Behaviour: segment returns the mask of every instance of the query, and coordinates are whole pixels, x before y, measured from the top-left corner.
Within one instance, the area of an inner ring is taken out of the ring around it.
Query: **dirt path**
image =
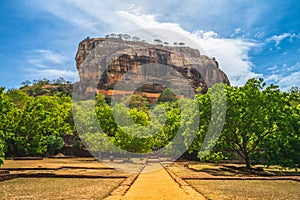
[[[158,163],[151,163],[146,166],[143,171],[145,172],[140,174],[134,183],[126,193],[121,199],[128,200],[140,200],[144,199],[151,200],[172,200],[176,199],[181,200],[186,200],[195,199],[204,200],[205,198],[200,194],[191,188],[186,186],[184,188],[180,187],[178,183],[175,182],[164,168]],[[146,172],[151,170],[153,172]],[[157,169],[154,172],[153,169]]]

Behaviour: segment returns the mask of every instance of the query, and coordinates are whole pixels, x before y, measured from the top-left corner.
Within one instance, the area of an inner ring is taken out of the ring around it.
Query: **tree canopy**
[[[300,165],[300,92],[296,86],[287,92],[281,91],[277,86],[271,85],[267,86],[262,79],[249,79],[245,85],[238,87],[219,84],[215,85],[205,94],[196,94],[195,99],[179,98],[169,89],[163,90],[156,105],[150,104],[146,97],[137,94],[121,98],[120,102],[107,103],[105,97],[100,94],[96,95],[95,100],[83,100],[72,106],[72,100],[69,95],[58,91],[51,93],[36,93],[38,88],[46,89],[34,81],[34,90],[29,89],[29,82],[24,82],[24,86],[18,90],[5,90],[0,87],[0,165],[4,162],[4,157],[21,156],[52,155],[58,153],[65,143],[61,137],[65,134],[78,134],[90,151],[99,153],[104,152],[129,152],[145,154],[151,153],[154,147],[162,156],[173,155],[179,155],[184,151],[198,155],[200,160],[217,162],[223,160],[242,160],[250,170],[252,164],[277,165],[294,168]],[[64,79],[56,79],[57,85],[65,84]],[[77,123],[75,128],[73,117]]]

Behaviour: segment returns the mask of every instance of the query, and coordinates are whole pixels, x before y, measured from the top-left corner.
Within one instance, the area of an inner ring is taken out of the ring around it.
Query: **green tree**
[[[253,160],[253,156],[259,145],[267,136],[276,135],[280,129],[279,122],[284,123],[286,119],[283,112],[287,103],[285,96],[276,86],[272,85],[266,88],[263,79],[255,80],[257,79],[250,79],[243,87],[227,87],[227,109],[226,120],[223,131],[223,138],[229,148],[240,156],[244,161],[248,169],[251,169],[251,163]]]
[[[160,95],[158,99],[158,102],[173,102],[177,100],[176,96],[171,89],[167,88],[165,88]]]
[[[300,166],[300,106],[291,104],[289,107],[287,102],[285,108],[281,111],[280,118],[277,123],[278,129],[277,134],[267,135],[266,137],[259,146],[260,151],[256,152],[255,156],[257,163],[262,163],[268,166],[271,165],[279,165],[283,167],[295,168]],[[293,100],[289,102],[294,102]]]
[[[142,95],[138,94],[133,94],[129,96],[126,96],[122,97],[121,102],[129,107],[130,109],[135,108],[142,111],[146,112],[148,111],[149,103],[146,97]]]
[[[95,105],[95,109],[99,125],[104,133],[110,136],[113,136],[117,129],[117,125],[115,121],[113,116],[112,109],[105,101],[105,97],[101,94],[99,94],[96,96]]]
[[[57,135],[50,135],[47,140],[47,153],[50,155],[54,155],[58,153],[58,151],[62,149],[64,145],[64,141],[62,137]]]
[[[138,108],[129,109],[122,103],[118,103],[113,106],[113,110],[114,120],[116,120],[118,127],[114,135],[117,146],[124,150],[136,153],[145,153],[150,151],[153,144],[151,131],[150,124],[147,113],[141,110],[136,109]]]
[[[11,155],[13,148],[14,143],[15,131],[17,127],[17,125],[20,119],[19,120],[20,113],[17,109],[14,103],[10,102],[8,97],[7,96],[4,92],[4,88],[0,88],[0,135],[1,151],[0,153],[3,157],[5,152],[7,155]]]
[[[236,87],[226,86],[226,97],[227,107],[225,124],[219,139],[212,138],[208,140],[205,145],[204,139],[209,130],[210,125],[212,122],[212,109],[211,88],[207,94],[199,94],[196,96],[200,110],[200,119],[199,128],[196,138],[190,147],[190,151],[199,151],[198,156],[201,160],[218,161],[225,159],[243,159],[247,168],[251,169],[251,164],[261,164],[270,165],[275,164],[284,167],[294,167],[299,166],[299,162],[300,152],[299,148],[300,144],[299,135],[299,106],[296,102],[298,97],[295,92],[284,93],[280,91],[278,87],[273,85],[266,87],[262,79],[250,79],[243,87]],[[223,111],[221,109],[217,116],[221,116]],[[207,150],[203,149],[203,146],[208,146]]]
[[[11,89],[13,90],[8,90],[6,94],[8,96],[9,100],[10,101],[14,103],[17,107],[19,109],[23,109],[27,100],[30,98],[28,94],[20,90]]]
[[[157,117],[152,117],[152,123],[154,123],[155,131],[155,135],[153,135],[154,142],[154,146],[158,149],[160,154],[167,156],[178,157],[178,155],[182,153],[183,149],[182,150],[184,139],[180,132],[178,135],[179,128],[182,124],[182,119],[180,105],[178,101],[175,102],[166,102],[158,104],[153,111],[153,114]]]
[[[149,129],[148,129],[144,127],[128,126],[124,126],[124,127],[118,129],[115,135],[116,144],[120,149],[134,153],[147,153],[151,152],[151,148],[153,147],[153,139],[150,134]]]
[[[114,146],[115,140],[114,142],[114,137],[111,137],[106,134],[97,132],[98,133],[85,133],[81,135],[80,136],[80,137],[84,142],[86,146],[91,152],[98,153],[98,156],[101,161],[102,158],[102,153],[109,153],[116,152],[118,151],[115,145]]]
[[[191,154],[191,152],[198,151],[198,157],[203,161],[217,162],[221,160],[226,158],[230,152],[228,150],[226,145],[224,145],[224,141],[220,137],[222,130],[226,114],[226,103],[225,84],[217,84],[210,88],[206,94],[200,93],[196,95],[196,99],[198,103],[199,109],[199,124],[197,133],[195,138],[189,150]]]
[[[31,99],[26,102],[26,105],[21,115],[21,119],[18,125],[15,138],[17,154],[22,155],[41,155],[47,151],[47,140],[49,136],[53,135],[72,134],[72,129],[68,123],[66,123],[66,119],[68,118],[71,111],[71,102],[66,101],[68,97],[64,98],[55,96],[39,96],[31,100]]]
[[[76,122],[76,127],[79,133],[79,137],[83,140],[85,145],[90,151],[95,153],[97,152],[99,153],[99,157],[101,160],[101,152],[106,152],[117,151],[114,147],[114,137],[117,129],[117,125],[114,120],[112,112],[112,108],[106,103],[103,95],[99,94],[96,97],[95,101],[91,100],[85,100],[79,101],[74,104],[73,110],[74,114],[74,118]]]
[[[298,87],[293,87],[288,91],[290,96],[291,96],[291,102],[293,105],[297,105],[300,104],[300,88]]]

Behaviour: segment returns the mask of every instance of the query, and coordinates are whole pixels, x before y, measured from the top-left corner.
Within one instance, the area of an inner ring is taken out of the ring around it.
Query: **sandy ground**
[[[167,172],[167,171],[162,168],[159,163],[153,163],[146,166],[143,171],[146,171],[146,173],[141,173],[138,177],[134,183],[127,192],[121,199],[128,200],[140,200],[144,199],[151,200],[172,200],[176,199],[180,200],[201,199],[206,199],[202,195],[194,191],[190,188],[188,192],[182,189],[179,184],[174,181]],[[161,169],[152,171],[153,167],[155,169],[159,168]]]

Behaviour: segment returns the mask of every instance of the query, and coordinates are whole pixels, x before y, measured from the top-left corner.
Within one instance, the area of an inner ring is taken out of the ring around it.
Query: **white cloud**
[[[195,35],[200,38],[204,39],[217,38],[219,35],[216,33],[212,31],[209,31],[199,30],[193,33],[195,34]]]
[[[157,28],[167,30],[171,30],[186,37],[195,42],[205,50],[209,56],[215,56],[221,67],[229,77],[230,80],[233,85],[242,85],[250,78],[260,76],[252,71],[253,64],[248,54],[253,48],[257,48],[259,45],[256,41],[239,38],[235,39],[223,38],[217,33],[215,31],[207,30],[199,30],[194,32],[190,32],[182,28],[179,23],[161,22],[157,20],[158,15],[152,14],[145,14],[142,9],[132,4],[128,4],[121,1],[117,1],[102,3],[95,0],[88,2],[76,0],[64,0],[60,1],[54,1],[55,3],[46,4],[42,1],[37,1],[39,2],[37,6],[42,8],[48,12],[67,22],[87,31],[89,33],[93,33],[97,36],[101,37],[107,31],[122,32],[126,32],[137,29],[144,28]],[[217,7],[220,12],[224,10],[224,6],[230,8],[229,4],[225,1],[220,4],[221,5],[213,3],[215,8]],[[252,24],[254,19],[253,17],[248,19],[247,23]],[[202,4],[202,2],[200,7],[204,9],[208,4]],[[241,28],[238,28],[234,31],[237,33],[241,32]],[[170,37],[170,44],[175,40]],[[102,30],[106,26],[110,30]],[[194,4],[199,6],[199,1]],[[205,13],[207,14],[214,15],[213,13]],[[200,48],[201,53],[203,53],[202,49]]]
[[[118,31],[120,32],[127,31],[133,28],[139,28],[131,23],[121,19],[116,15],[115,11],[119,9],[130,10],[134,12],[139,13],[139,9],[133,4],[129,4],[125,2],[121,1],[106,1],[105,3],[97,0],[81,1],[83,0],[52,0],[51,3],[46,3],[41,0],[33,0],[32,3],[34,7],[39,10],[43,10],[74,26],[74,29],[80,30],[80,32],[85,32],[91,35],[101,35],[109,31]]]
[[[248,53],[251,49],[255,48],[259,45],[254,42],[241,39],[214,38],[212,36],[211,38],[200,37],[199,42],[204,49],[212,56],[216,57],[219,62],[221,67],[227,74],[229,78],[233,85],[242,85],[250,78],[262,76],[253,72],[252,71],[253,64],[250,60]]]
[[[289,90],[291,87],[296,86],[300,87],[300,63],[298,62],[288,68],[287,64],[284,64],[281,66],[280,67],[276,66],[269,68],[268,69],[272,70],[272,74],[268,76],[265,76],[265,81],[273,83],[280,86],[281,89],[285,91]]]
[[[269,76],[267,76],[264,80],[264,81],[269,82],[269,81],[274,82],[274,81],[277,82],[281,79],[282,79],[282,76],[278,74],[273,74]]]
[[[300,71],[296,71],[298,72],[294,72],[286,76],[282,77],[281,78],[278,82],[278,83],[280,86],[282,90],[286,91],[290,89],[291,87],[295,86],[300,87]]]
[[[237,34],[241,33],[241,28],[236,28],[235,30],[235,34]]]
[[[267,42],[274,41],[275,43],[275,47],[277,47],[280,43],[281,41],[287,38],[290,38],[291,39],[297,35],[289,33],[288,33],[284,33],[280,35],[275,35],[267,39]]]
[[[300,62],[296,62],[294,65],[290,66],[289,66],[285,63],[279,66],[275,65],[271,67],[267,68],[267,70],[271,71],[273,75],[274,74],[278,74],[276,73],[284,74],[294,71],[300,71]]]
[[[74,71],[67,69],[68,61],[67,57],[65,56],[61,53],[55,52],[51,50],[41,49],[37,49],[26,53],[26,58],[25,58],[27,63],[31,66],[22,70],[26,71],[26,78],[31,79],[39,79],[43,78],[54,79],[60,77],[64,77],[70,80],[74,81],[76,77],[77,72],[76,74],[75,68]]]
[[[279,66],[275,65],[274,66],[267,68],[267,70],[272,71],[277,70],[279,68],[277,67]]]
[[[72,70],[56,69],[33,69],[34,74],[30,75],[33,77],[40,78],[46,78],[51,80],[54,79],[61,77],[63,77],[67,79],[68,80],[74,81],[75,80],[77,76],[77,72],[71,71]]]
[[[162,29],[171,30],[193,40],[195,42],[207,52],[209,56],[215,56],[219,62],[221,67],[229,77],[230,80],[233,85],[242,85],[250,78],[261,76],[262,75],[256,74],[252,71],[253,64],[250,59],[248,55],[250,50],[259,46],[258,42],[242,39],[232,39],[224,38],[220,37],[216,32],[210,31],[199,30],[193,33],[191,33],[183,29],[179,24],[175,23],[161,23],[155,20],[155,16],[151,15],[138,15],[124,11],[118,11],[117,13],[122,17],[134,23],[142,28],[158,28]],[[171,37],[171,32],[168,36]]]
[[[42,68],[46,67],[45,63],[61,64],[67,61],[67,57],[66,57],[60,53],[55,52],[50,50],[40,49],[36,50],[32,50],[30,53],[29,51],[28,60],[29,63]]]
[[[265,32],[258,32],[253,36],[258,39],[262,39],[265,35]]]
[[[287,68],[288,71],[300,71],[300,62],[297,62],[296,64],[292,66]]]
[[[37,79],[36,80],[44,78],[46,78],[50,80],[56,79],[60,77],[62,77],[73,82],[76,82],[74,81],[78,80],[78,75],[76,71],[69,70],[65,69],[61,69],[47,68],[48,69],[32,68],[30,67],[23,70],[26,72],[26,76],[24,78],[31,80]]]
[[[99,33],[97,26],[99,26],[99,20],[96,19],[93,15],[94,9],[100,6],[99,1],[98,3],[94,1],[89,3],[80,4],[80,1],[76,1],[64,0],[60,1],[54,0],[50,2],[52,3],[45,3],[44,1],[36,0],[37,1],[33,1],[34,6],[41,10],[43,10],[50,13],[55,16],[81,29],[89,30],[89,32],[92,32]],[[88,9],[90,10],[87,14],[86,10]],[[102,12],[97,11],[100,15]],[[94,7],[91,5],[95,5]],[[103,9],[104,11],[107,9]],[[101,16],[104,17],[105,15]]]
[[[266,69],[266,70],[270,71],[271,74],[279,74],[277,73],[283,74],[282,69],[283,66],[279,67],[276,65],[273,66]]]

